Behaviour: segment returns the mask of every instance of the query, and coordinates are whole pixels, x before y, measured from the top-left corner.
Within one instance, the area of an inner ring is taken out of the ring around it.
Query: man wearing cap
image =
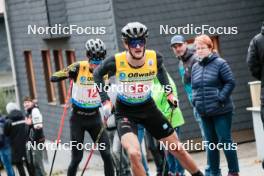
[[[187,94],[189,101],[191,102],[192,97],[191,80],[191,70],[194,63],[198,61],[198,57],[194,54],[195,51],[187,47],[187,43],[182,35],[175,35],[171,40],[171,47],[178,60],[179,58],[179,64],[178,69],[179,67],[179,73],[181,78],[184,85],[184,88]]]
[[[187,94],[188,99],[191,105],[192,105],[192,95],[191,78],[192,66],[198,61],[198,57],[195,54],[195,50],[193,49],[188,48],[187,43],[185,39],[182,35],[176,35],[171,38],[171,48],[173,51],[176,57],[179,61],[178,70],[179,68],[179,73],[183,83],[185,91]],[[202,124],[200,115],[196,112],[195,108],[193,108],[193,111],[195,119],[198,123],[201,131],[202,137],[204,140],[204,132]],[[209,165],[207,164],[205,174],[206,176],[208,172],[209,174]]]

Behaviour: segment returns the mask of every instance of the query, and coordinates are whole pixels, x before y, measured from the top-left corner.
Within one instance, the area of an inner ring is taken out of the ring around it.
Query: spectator
[[[192,106],[192,94],[191,79],[191,75],[192,67],[198,60],[197,54],[196,56],[195,54],[195,50],[189,48],[185,39],[182,35],[176,35],[171,38],[171,48],[173,51],[176,57],[179,61],[178,67],[180,76],[183,84],[184,85],[184,89],[187,95],[189,101]],[[193,108],[193,112],[195,120],[197,121],[200,129],[203,140],[205,140],[203,127],[200,115],[199,115],[196,110],[194,106]],[[207,165],[205,169],[205,176],[209,176],[210,168],[209,163],[207,163]],[[208,153],[206,152],[207,157],[208,157]]]
[[[45,143],[45,138],[43,130],[43,120],[42,115],[39,110],[39,109],[30,97],[25,97],[23,102],[24,108],[26,112],[26,122],[29,126],[29,141],[33,144]],[[29,154],[32,162],[34,166],[34,171],[36,176],[43,176],[46,174],[44,169],[43,158],[43,150],[41,150],[37,147],[33,149],[32,149]]]
[[[5,121],[6,121],[4,117],[0,114],[0,158],[3,165],[6,171],[8,176],[13,176],[15,175],[12,167],[11,159],[11,155],[10,142],[8,138],[4,133],[4,131]]]
[[[201,117],[206,139],[210,146],[214,145],[214,148],[208,148],[208,156],[210,168],[210,176],[218,176],[222,174],[219,165],[220,161],[219,146],[223,146],[224,153],[228,164],[229,172],[228,176],[238,176],[239,170],[236,147],[234,147],[231,135],[231,131],[233,112],[233,103],[231,97],[232,92],[235,86],[235,83],[232,71],[228,63],[213,52],[213,43],[209,36],[205,35],[199,35],[195,40],[196,53],[199,58],[199,62],[195,63],[192,68],[191,83],[192,81],[192,95],[193,97],[192,102]]]
[[[29,175],[32,176],[34,175],[27,161],[26,154],[26,147],[27,137],[26,128],[25,121],[24,123],[25,118],[23,114],[19,109],[16,103],[11,102],[7,104],[6,109],[6,110],[8,114],[6,118],[5,130],[4,130],[6,135],[9,136],[12,152],[12,161],[17,168],[20,176],[26,176],[26,173],[23,166],[25,162]]]
[[[264,126],[264,82],[264,71],[263,73],[264,67],[264,25],[264,21],[263,21],[261,29],[261,32],[255,36],[253,38],[250,42],[249,48],[248,49],[247,60],[248,66],[252,75],[252,76],[261,81],[261,117],[263,125]],[[263,170],[264,168],[264,161],[263,159],[262,164]]]

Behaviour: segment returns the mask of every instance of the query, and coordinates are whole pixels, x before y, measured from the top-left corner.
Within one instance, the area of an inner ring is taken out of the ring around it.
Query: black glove
[[[200,171],[197,172],[191,175],[194,176],[204,176],[204,174]]]
[[[45,138],[44,133],[42,128],[38,129],[34,129],[33,136],[33,140],[37,142],[38,143],[44,143],[45,142]]]

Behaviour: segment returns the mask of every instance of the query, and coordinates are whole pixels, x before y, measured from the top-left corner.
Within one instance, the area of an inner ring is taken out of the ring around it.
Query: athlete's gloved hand
[[[176,108],[178,107],[178,99],[172,94],[174,93],[171,93],[167,95],[167,99],[171,107]]]
[[[106,101],[101,104],[103,104],[102,108],[104,115],[104,119],[106,120],[111,116],[113,108],[113,105],[111,101],[110,100],[106,100]]]
[[[200,170],[195,173],[191,175],[193,176],[204,176],[204,175]]]

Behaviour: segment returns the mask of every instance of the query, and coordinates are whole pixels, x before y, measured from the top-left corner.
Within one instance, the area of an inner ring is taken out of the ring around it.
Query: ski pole
[[[92,148],[90,153],[87,159],[84,167],[82,171],[81,176],[83,176],[85,171],[86,170],[89,163],[91,159],[94,152],[94,149]],[[105,130],[105,125],[107,120],[108,119],[104,118],[103,126],[101,128],[97,136],[95,143],[97,144],[99,141],[102,135],[104,130]]]
[[[166,175],[165,174],[166,166],[167,161],[166,163],[166,159],[167,155],[166,157],[166,151],[164,150],[163,167],[162,165],[162,176]],[[175,109],[175,107],[171,106],[171,111],[170,118],[169,121],[171,125],[172,123],[173,113]]]
[[[62,116],[61,117],[60,125],[57,138],[56,143],[56,149],[54,153],[51,166],[49,176],[51,176],[53,169],[54,164],[57,152],[57,150],[60,140],[64,124],[65,118],[67,115],[67,110],[68,106],[71,94],[72,84],[73,86],[73,80],[70,81],[70,86],[68,90],[68,94],[66,99],[66,103],[64,107]]]
[[[122,176],[122,168],[123,170],[122,166],[123,152],[123,148],[120,140],[120,154],[119,167],[119,175],[117,176]]]

